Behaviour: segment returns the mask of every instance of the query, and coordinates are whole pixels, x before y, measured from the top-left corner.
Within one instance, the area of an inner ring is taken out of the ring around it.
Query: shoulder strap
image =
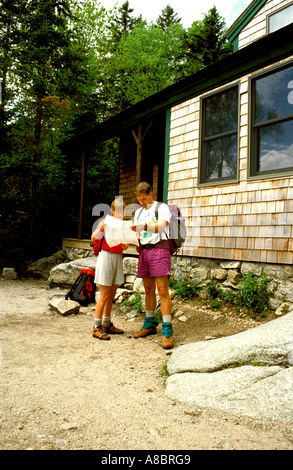
[[[158,220],[159,214],[159,208],[162,203],[163,202],[158,202],[155,209],[155,216],[156,220]],[[165,230],[164,232],[168,240],[168,236]],[[161,240],[161,233],[159,233],[159,237]]]
[[[157,221],[158,219],[159,208],[162,203],[160,202],[158,202],[155,209],[155,217]]]

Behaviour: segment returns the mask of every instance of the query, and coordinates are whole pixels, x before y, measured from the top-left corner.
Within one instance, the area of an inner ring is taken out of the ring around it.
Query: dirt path
[[[293,449],[293,428],[279,423],[259,422],[204,410],[197,410],[172,401],[164,395],[164,378],[161,374],[168,357],[161,347],[161,334],[136,341],[131,335],[140,328],[143,317],[130,321],[115,307],[115,324],[125,330],[124,336],[114,336],[107,342],[92,338],[93,312],[67,317],[60,316],[47,307],[53,291],[47,288],[46,282],[34,280],[16,281],[0,281],[0,344],[1,348],[0,379],[1,400],[0,417],[0,449],[69,450],[144,450],[289,449]],[[195,309],[184,303],[178,306],[188,317],[186,322],[175,321],[176,346],[185,342],[202,340],[209,336],[220,336],[224,333],[232,334],[251,326],[251,320],[222,315],[217,318],[213,314]]]

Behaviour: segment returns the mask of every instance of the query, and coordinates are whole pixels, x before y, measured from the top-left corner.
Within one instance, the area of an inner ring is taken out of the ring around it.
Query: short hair
[[[125,208],[125,203],[124,203],[122,198],[118,197],[111,203],[111,210],[117,212],[123,212]]]
[[[152,192],[152,188],[151,185],[146,182],[142,182],[137,186],[136,191],[136,196],[138,196],[142,194],[146,194],[148,195]]]

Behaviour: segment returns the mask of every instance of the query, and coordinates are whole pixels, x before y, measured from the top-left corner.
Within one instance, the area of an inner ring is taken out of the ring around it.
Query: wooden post
[[[136,143],[137,147],[136,169],[136,186],[141,182],[142,166],[142,157],[143,141],[145,137],[153,122],[153,120],[151,120],[144,134],[143,133],[143,126],[140,122],[138,125],[138,129],[137,136],[134,130],[132,128],[132,133]]]
[[[82,150],[81,163],[81,179],[80,198],[79,219],[78,230],[77,239],[82,239],[83,223],[84,201],[85,184],[86,166],[86,162],[85,149]]]
[[[141,182],[142,164],[142,144],[143,140],[142,131],[142,124],[139,124],[138,126],[137,145],[137,150],[136,169],[136,186]]]

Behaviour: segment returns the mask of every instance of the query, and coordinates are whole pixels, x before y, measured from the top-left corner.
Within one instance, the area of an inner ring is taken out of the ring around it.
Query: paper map
[[[133,232],[130,227],[133,223],[130,221],[124,221],[107,215],[105,219],[104,225],[105,229],[105,237],[108,245],[111,247],[115,246],[121,243],[124,244],[133,244],[137,246],[139,245],[136,232]]]

